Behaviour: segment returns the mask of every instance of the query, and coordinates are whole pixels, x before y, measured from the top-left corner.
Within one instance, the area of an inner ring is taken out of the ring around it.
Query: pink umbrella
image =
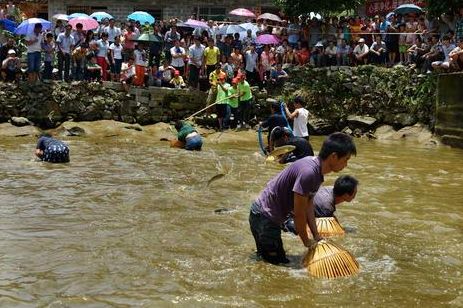
[[[93,30],[97,28],[98,28],[99,24],[96,20],[90,17],[78,17],[70,20],[68,23],[69,24],[74,28],[72,29],[76,29],[76,25],[79,23],[83,25],[83,30],[87,31],[88,30]]]
[[[282,22],[281,18],[274,14],[269,13],[265,13],[263,14],[258,16],[257,18],[258,20],[263,19],[269,20],[277,22]]]
[[[247,9],[243,8],[238,8],[229,12],[229,15],[239,16],[246,17],[255,18],[256,16],[253,12]]]
[[[280,40],[274,35],[266,34],[264,34],[257,37],[256,42],[258,44],[266,45],[275,44],[279,44],[280,42]]]
[[[182,25],[187,26],[195,28],[209,28],[209,27],[206,22],[201,21],[192,19],[189,19]]]

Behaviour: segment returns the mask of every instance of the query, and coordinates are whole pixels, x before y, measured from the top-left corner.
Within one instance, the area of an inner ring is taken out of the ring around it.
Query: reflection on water
[[[238,147],[207,145],[202,153],[191,153],[167,148],[166,144],[106,138],[107,140],[71,139],[71,163],[66,166],[32,162],[33,139],[3,140],[0,155],[0,306],[28,305],[77,306],[133,305],[164,306],[175,303],[184,306],[314,306],[436,306],[463,305],[463,257],[463,210],[461,196],[463,181],[462,151],[445,148],[426,148],[411,144],[358,141],[358,157],[353,158],[345,172],[357,176],[361,184],[356,200],[352,204],[339,206],[338,217],[350,232],[337,241],[356,255],[362,271],[357,277],[328,280],[310,278],[297,264],[304,250],[297,237],[284,234],[285,246],[293,261],[291,267],[277,267],[254,261],[254,243],[247,224],[249,204],[280,167],[266,164],[256,154],[256,144],[244,144]],[[218,173],[217,160],[234,166],[229,174],[207,186],[208,180]],[[322,138],[314,138],[314,148],[319,149]],[[328,175],[325,182],[332,184],[337,175]]]

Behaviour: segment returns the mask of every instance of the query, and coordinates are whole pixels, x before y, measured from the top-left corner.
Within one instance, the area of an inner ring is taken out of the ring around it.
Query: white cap
[[[358,42],[359,43],[365,43],[365,39],[361,38],[360,38]]]
[[[316,43],[315,47],[323,47],[323,43],[320,41]]]
[[[7,54],[16,54],[15,50],[11,49],[9,50],[8,50]]]

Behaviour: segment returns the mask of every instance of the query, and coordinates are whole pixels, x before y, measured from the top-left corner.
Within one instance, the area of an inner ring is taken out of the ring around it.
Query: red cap
[[[174,73],[174,75],[178,76],[179,74],[180,76],[180,72],[177,70],[175,70]]]

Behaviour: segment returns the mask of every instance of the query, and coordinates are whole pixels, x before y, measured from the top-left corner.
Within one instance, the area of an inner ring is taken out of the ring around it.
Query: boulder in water
[[[13,125],[19,127],[32,125],[34,124],[27,119],[28,118],[22,117],[11,117],[10,122]]]

